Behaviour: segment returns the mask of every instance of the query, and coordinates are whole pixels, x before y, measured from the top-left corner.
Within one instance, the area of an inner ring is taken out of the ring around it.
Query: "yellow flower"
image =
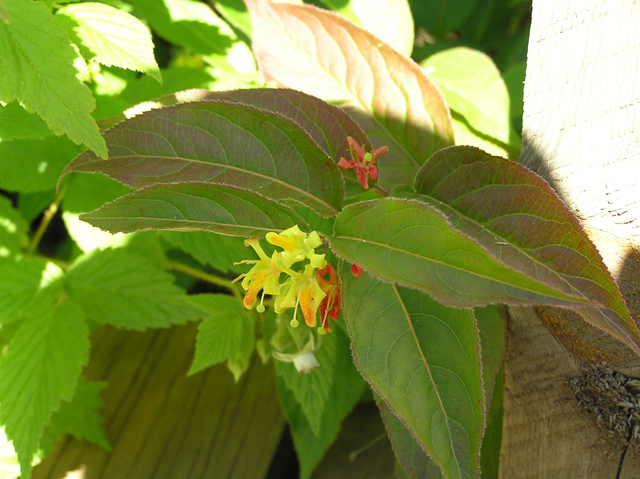
[[[272,260],[265,254],[260,244],[258,239],[246,239],[244,244],[253,248],[259,256],[260,260],[244,260],[235,264],[254,264],[253,268],[247,273],[239,276],[233,282],[243,278],[242,285],[247,292],[244,298],[243,304],[248,309],[252,309],[256,301],[258,293],[263,289],[263,293],[261,301],[257,308],[258,312],[264,312],[263,298],[264,294],[279,295],[281,287],[278,282],[281,271],[274,267]]]
[[[321,288],[315,274],[316,269],[311,264],[307,264],[303,273],[297,273],[287,282],[283,286],[283,293],[275,298],[274,307],[275,312],[279,314],[291,307],[295,308],[294,313],[294,317],[291,323],[291,327],[297,327],[299,323],[296,319],[297,309],[298,305],[300,305],[306,324],[311,327],[315,327],[316,323],[316,313],[322,301],[326,295]]]

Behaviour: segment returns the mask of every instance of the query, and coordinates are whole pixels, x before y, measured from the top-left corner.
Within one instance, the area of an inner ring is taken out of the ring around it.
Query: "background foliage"
[[[0,340],[5,347],[0,366],[0,421],[4,427],[4,477],[29,476],[32,462],[51,451],[55,440],[66,433],[110,448],[100,424],[101,383],[86,382],[80,374],[89,357],[89,332],[105,324],[139,331],[200,320],[191,375],[223,361],[237,380],[246,371],[255,349],[265,361],[292,341],[285,333],[292,312],[258,314],[240,306],[241,289],[230,281],[248,267],[234,264],[248,255],[242,239],[291,227],[322,231],[330,248],[324,251],[341,272],[345,313],[315,353],[321,368],[301,376],[291,363],[276,361],[274,377],[304,478],[309,477],[339,433],[341,423],[359,401],[376,401],[398,460],[397,477],[497,477],[501,426],[501,362],[504,337],[504,309],[486,303],[555,304],[576,308],[586,319],[637,347],[637,337],[616,287],[577,222],[546,184],[512,161],[518,159],[530,2],[516,0],[338,1],[311,2],[324,10],[306,7],[238,1],[146,0],[87,2],[0,0]],[[348,150],[348,135],[368,150],[386,145],[390,151],[379,161],[379,181],[369,181],[373,191],[393,193],[386,200],[362,189],[354,173],[334,165]],[[190,295],[196,280],[209,284],[209,292]],[[351,275],[350,262],[365,266],[361,277]],[[481,148],[448,149],[453,143]]]

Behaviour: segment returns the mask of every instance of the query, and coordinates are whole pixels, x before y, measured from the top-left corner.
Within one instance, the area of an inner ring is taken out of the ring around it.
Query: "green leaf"
[[[305,374],[299,373],[292,363],[276,361],[276,374],[282,378],[287,388],[291,390],[304,415],[309,426],[314,435],[320,437],[323,418],[323,413],[328,405],[329,395],[334,382],[334,373],[338,353],[336,335],[328,334],[322,338],[322,347],[313,353],[321,366]],[[311,329],[307,334],[315,334]]]
[[[144,73],[162,83],[162,78],[153,54],[154,47],[150,33],[147,27],[135,17],[121,10],[99,3],[88,2],[80,4],[66,6],[56,12],[56,20],[66,31],[73,42],[78,46],[83,57],[88,61],[96,61],[107,66],[115,66]]]
[[[6,436],[4,425],[0,430],[0,479],[17,479],[20,475],[20,466],[17,454],[15,451],[13,444]],[[36,454],[32,462],[33,467],[41,461],[40,454]],[[1,7],[1,1],[0,3],[0,9]]]
[[[154,30],[162,37],[172,43],[188,47],[201,54],[212,64],[225,69],[232,69],[242,73],[250,73],[255,71],[255,62],[250,50],[246,44],[239,40],[229,25],[216,15],[208,5],[192,0],[132,0],[131,2],[148,20]]]
[[[55,21],[49,10],[40,2],[20,0],[3,0],[10,22],[0,22],[0,101],[7,103],[17,99],[29,113],[37,112],[46,122],[56,135],[66,134],[77,144],[83,143],[101,157],[106,158],[108,153],[104,140],[100,137],[97,125],[89,113],[96,107],[90,91],[78,78],[79,70],[74,66],[78,59],[84,65],[83,61],[70,43],[66,33]]]
[[[102,175],[94,175],[81,174],[73,176],[70,180],[64,197],[62,217],[69,234],[82,251],[86,253],[98,248],[122,248],[131,253],[146,257],[158,266],[164,266],[166,259],[163,248],[157,235],[152,232],[142,232],[130,234],[111,234],[94,227],[79,219],[80,215],[91,211],[114,199],[123,196],[132,191],[130,188]]]
[[[107,386],[107,382],[87,382],[81,375],[72,400],[62,402],[58,411],[54,412],[40,442],[40,447],[47,456],[54,450],[54,442],[66,434],[70,434],[79,440],[86,440],[100,446],[108,451],[112,449],[102,426],[103,418],[98,411],[105,404],[99,394]]]
[[[533,279],[506,265],[483,249],[477,242],[454,228],[441,212],[423,202],[389,198],[359,203],[346,207],[336,220],[334,236],[329,238],[336,254],[352,263],[358,263],[376,277],[422,290],[443,303],[459,307],[467,307],[499,302],[513,304],[551,304],[575,307],[593,302],[574,293],[559,291],[541,281]]]
[[[460,114],[468,121],[472,128],[483,134],[495,139],[504,144],[511,144],[510,102],[508,90],[497,68],[490,57],[479,51],[464,47],[457,47],[434,54],[421,63],[422,67],[429,76],[438,86],[443,93],[449,107],[454,111]]]
[[[367,137],[360,127],[342,110],[314,97],[298,91],[286,89],[257,89],[251,89],[215,92],[203,92],[197,96],[198,100],[214,101],[219,100],[240,103],[283,116],[298,125],[317,145],[324,153],[336,163],[343,157],[350,159],[348,137],[352,137],[366,151],[370,151],[372,147]],[[346,187],[352,190],[351,196],[362,194],[362,189],[356,175],[352,169],[346,170],[341,169],[341,173],[348,181]],[[375,184],[375,180],[371,180],[369,184]]]
[[[523,115],[523,107],[524,85],[526,69],[526,62],[518,62],[512,66],[503,73],[503,78],[509,92],[510,100],[510,114],[511,118],[521,118]]]
[[[356,279],[350,272],[349,264],[344,263],[341,269],[344,310],[352,340],[352,349],[356,365],[363,375],[409,428],[422,446],[441,467],[448,478],[476,477],[479,466],[479,451],[483,428],[483,403],[478,333],[470,310],[451,308],[437,302],[425,293],[378,280],[365,272]]]
[[[506,307],[502,305],[488,305],[484,307],[474,307],[473,312],[479,333],[481,348],[482,374],[485,408],[487,411],[491,403],[496,377],[501,366],[504,353],[507,315]]]
[[[306,230],[305,222],[291,209],[272,202],[252,193],[225,186],[195,184],[163,185],[139,190],[134,193],[106,205],[92,213],[81,215],[80,219],[106,231],[127,233],[149,229],[176,230],[204,230],[228,235],[246,237],[263,237],[268,231],[281,231],[297,224]]]
[[[595,247],[581,227],[579,221],[563,203],[546,181],[519,164],[489,155],[478,149],[470,147],[455,147],[435,154],[425,165],[416,177],[415,189],[424,201],[438,208],[461,233],[474,239],[490,257],[529,278],[565,295],[581,299],[582,303],[570,304],[589,322],[621,340],[640,353],[640,335],[612,278]]]
[[[0,106],[0,141],[6,141],[16,139],[29,139],[42,138],[53,135],[53,132],[49,129],[44,121],[36,113],[29,113],[16,102],[12,102],[5,106]]]
[[[410,431],[401,420],[389,407],[380,396],[376,394],[376,404],[379,409],[395,454],[398,461],[404,470],[408,478],[413,479],[439,479],[443,477],[441,468],[428,455]]]
[[[37,295],[45,289],[51,289],[50,296],[57,297],[61,291],[61,280],[64,274],[60,268],[51,263],[35,258],[29,258],[0,265],[0,324],[5,325],[21,317],[32,305]]]
[[[228,23],[240,31],[249,38],[251,37],[252,28],[250,15],[243,0],[216,0],[215,5],[216,9]]]
[[[27,240],[26,234],[29,226],[22,216],[12,205],[11,201],[3,196],[0,196],[0,264],[14,258],[20,254],[21,248]]]
[[[343,419],[349,414],[362,395],[365,384],[361,376],[356,369],[350,354],[348,337],[338,328],[331,336],[335,337],[337,353],[335,359],[333,386],[330,389],[326,406],[322,416],[319,434],[314,434],[300,405],[297,401],[293,393],[287,386],[282,376],[277,376],[278,392],[285,416],[290,425],[294,444],[297,453],[300,466],[300,479],[308,479],[313,471],[337,436]],[[324,357],[317,356],[322,370]]]
[[[254,315],[244,307],[238,299],[231,296],[219,294],[200,294],[186,297],[188,301],[198,308],[203,318],[199,326],[194,361],[187,375],[191,375],[225,360],[238,366],[238,374],[233,370],[236,382],[240,379],[240,374],[248,368],[255,342],[254,327]]]
[[[71,142],[67,137],[48,137],[43,139],[36,139],[5,141],[0,142],[0,188],[9,191],[25,193],[31,193],[51,190],[55,187],[62,171],[79,153],[82,149]]]
[[[503,375],[501,369],[495,378],[495,386],[486,419],[486,426],[481,449],[481,477],[484,479],[499,479],[499,474],[500,458],[502,438],[503,422],[503,415],[504,411],[503,402],[504,395],[503,390]]]
[[[442,38],[448,33],[459,29],[471,15],[478,0],[433,0],[426,2],[422,0],[410,0],[412,11],[417,24],[424,28],[428,32],[432,35]]]
[[[6,435],[12,440],[20,461],[22,477],[30,477],[31,463],[45,426],[49,422],[52,412],[58,409],[61,399],[71,400],[82,368],[88,360],[89,346],[89,331],[80,307],[72,301],[66,300],[56,306],[48,303],[42,303],[31,311],[16,334],[0,364],[0,420],[5,426]]]
[[[184,291],[173,284],[174,277],[151,264],[147,259],[121,252],[120,250],[95,250],[78,258],[69,269],[66,278],[66,288],[70,297],[80,304],[88,317],[96,321],[127,329],[142,330],[152,327],[168,327],[174,324],[184,324],[189,320],[197,318],[200,314],[184,300]]]
[[[374,147],[389,146],[389,152],[379,160],[380,173],[379,182],[385,187],[410,183],[416,171],[434,151],[453,144],[453,133],[449,111],[439,90],[412,60],[400,54],[368,32],[333,14],[313,7],[252,1],[248,3],[253,18],[253,48],[261,71],[267,80],[274,80],[280,85],[311,94],[331,103],[338,104],[356,121],[369,137]]]
[[[43,211],[44,209],[54,201],[56,194],[56,190],[52,189],[51,190],[33,193],[23,193],[19,195],[17,208],[25,220],[29,223],[33,222]]]
[[[208,265],[223,273],[227,273],[232,272],[238,274],[246,271],[246,267],[239,265],[233,265],[247,254],[247,249],[242,238],[238,237],[225,236],[207,231],[191,231],[187,232],[171,231],[162,231],[162,238],[174,247],[178,248],[190,255],[203,265]]]
[[[245,105],[211,101],[189,103],[147,112],[117,125],[104,133],[110,152],[109,162],[102,161],[89,151],[79,156],[65,171],[101,172],[135,188],[160,183],[191,182],[203,182],[236,186],[275,200],[292,200],[308,206],[324,216],[333,215],[341,209],[344,188],[342,177],[337,167],[301,128],[286,118]]]
[[[350,21],[362,26],[374,35],[382,40],[403,55],[410,56],[414,46],[414,25],[408,0],[322,0],[322,2]]]
[[[516,160],[518,156],[514,148],[509,149],[504,145],[500,145],[492,138],[483,134],[472,128],[463,116],[452,110],[452,119],[456,142],[457,146],[475,146],[493,155],[512,159]]]

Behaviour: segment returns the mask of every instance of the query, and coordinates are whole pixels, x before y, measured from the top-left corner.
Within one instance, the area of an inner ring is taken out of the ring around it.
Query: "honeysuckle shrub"
[[[255,350],[264,362],[274,361],[280,402],[290,424],[303,478],[309,477],[367,387],[372,390],[400,465],[399,473],[414,477],[494,477],[498,468],[505,305],[549,304],[574,309],[590,322],[638,351],[640,339],[614,281],[577,220],[545,181],[518,163],[517,102],[510,106],[508,89],[493,61],[480,51],[455,45],[451,31],[491,49],[502,30],[496,26],[488,37],[471,19],[474,2],[436,19],[436,2],[412,2],[417,30],[407,1],[378,0],[367,7],[360,1],[325,3],[338,14],[314,6],[247,0],[246,7],[230,0],[209,5],[189,0],[138,0],[104,3],[0,0],[0,274],[0,339],[4,347],[0,367],[0,418],[5,436],[6,477],[29,477],[34,460],[51,450],[54,439],[66,431],[109,448],[99,417],[101,383],[86,382],[80,374],[89,357],[89,327],[104,324],[136,330],[200,321],[191,375],[223,361],[237,380],[248,368]],[[215,284],[218,293],[189,294],[174,282],[173,270]],[[54,245],[45,234],[59,211],[67,236]],[[503,74],[510,85],[521,83],[522,64],[514,63]],[[529,8],[524,2],[501,9],[517,19]],[[166,58],[159,68],[149,27]],[[505,47],[497,57],[504,64],[514,51]],[[181,24],[171,19],[171,10],[181,9]],[[490,24],[503,16],[490,12]]]

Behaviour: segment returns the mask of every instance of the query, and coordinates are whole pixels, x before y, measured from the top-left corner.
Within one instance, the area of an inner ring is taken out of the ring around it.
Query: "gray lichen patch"
[[[614,434],[619,433],[632,440],[640,438],[640,379],[627,376],[610,368],[608,364],[604,362],[593,366],[580,376],[570,379],[569,383],[579,404],[585,409],[594,415],[599,426]]]

